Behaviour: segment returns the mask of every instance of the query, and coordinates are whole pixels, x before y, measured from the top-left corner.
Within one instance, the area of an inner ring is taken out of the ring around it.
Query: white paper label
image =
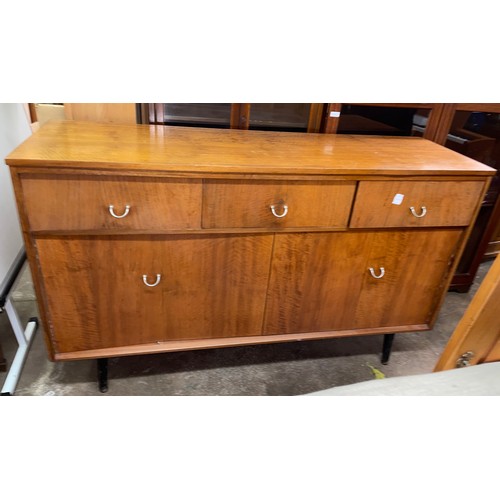
[[[340,112],[338,111],[334,111],[330,112],[330,117],[335,118],[341,117],[340,116]]]
[[[392,204],[396,205],[400,205],[402,202],[404,198],[404,195],[402,194],[396,194],[393,199]]]

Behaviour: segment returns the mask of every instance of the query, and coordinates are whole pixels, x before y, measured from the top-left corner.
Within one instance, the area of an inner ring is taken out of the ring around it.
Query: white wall
[[[22,237],[9,170],[4,161],[5,157],[31,134],[31,130],[28,119],[22,104],[12,103],[0,103],[0,290],[1,290],[12,266],[23,247]]]

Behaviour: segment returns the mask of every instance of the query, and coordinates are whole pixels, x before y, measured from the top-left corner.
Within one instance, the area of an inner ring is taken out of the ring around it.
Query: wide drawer
[[[350,227],[358,228],[443,226],[466,226],[470,223],[475,208],[480,200],[484,185],[482,181],[360,181],[356,197]]]
[[[103,229],[144,230],[194,229],[200,227],[201,205],[201,180],[188,180],[184,181],[158,178],[138,178],[119,176],[87,176],[77,175],[51,176],[23,175],[21,180],[26,210],[31,230],[98,230]]]
[[[209,180],[204,183],[202,227],[207,228],[285,228],[314,227],[342,228],[347,226],[355,189],[355,182],[253,181],[232,181]]]

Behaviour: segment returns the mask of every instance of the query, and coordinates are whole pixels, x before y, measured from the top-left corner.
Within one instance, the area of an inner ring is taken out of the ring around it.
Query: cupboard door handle
[[[278,218],[281,218],[286,216],[288,212],[288,207],[285,203],[285,205],[283,205],[283,212],[282,214],[278,214],[276,211],[277,206],[275,205],[271,205],[270,208],[273,215]]]
[[[143,281],[145,285],[149,287],[153,287],[157,286],[160,282],[161,278],[161,276],[162,275],[158,274],[156,276],[156,281],[152,284],[148,283],[147,276],[148,275],[143,275]]]
[[[114,211],[114,205],[109,205],[109,207],[108,208],[110,213],[113,217],[118,219],[123,218],[127,216],[130,210],[130,205],[127,205],[126,204],[124,213],[121,215],[117,215]]]
[[[370,267],[369,270],[370,273],[373,278],[377,279],[381,279],[385,274],[385,270],[384,266],[379,268],[379,272],[378,276],[375,272],[374,268]]]
[[[422,206],[421,209],[421,213],[419,214],[416,213],[415,207],[410,207],[410,211],[413,216],[419,218],[424,217],[426,214],[427,210],[425,206]]]

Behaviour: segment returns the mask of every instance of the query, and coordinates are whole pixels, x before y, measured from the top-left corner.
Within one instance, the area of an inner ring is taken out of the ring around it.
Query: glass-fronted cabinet
[[[320,132],[325,104],[307,103],[208,103],[201,104],[185,103],[170,104],[166,103],[155,103],[153,104],[138,104],[138,114],[140,123],[169,125],[174,126],[189,126],[208,127],[297,132]]]
[[[465,292],[469,290],[480,263],[486,259],[495,257],[500,251],[500,176],[498,172],[500,168],[500,104],[449,104],[444,111],[440,126],[435,139],[438,143],[496,169],[498,174],[493,178],[488,191],[483,201],[475,224],[452,282],[451,289]]]
[[[231,118],[231,103],[161,103],[159,104],[148,104],[144,109],[142,119],[143,123],[179,126],[209,127],[224,128],[230,128]]]
[[[418,136],[432,139],[438,126],[444,104],[406,103],[389,104],[367,103],[339,103],[337,104],[328,104],[322,128],[325,133],[396,136]]]
[[[274,130],[303,132],[307,132],[311,108],[311,104],[296,103],[290,104],[276,103],[278,104],[260,103],[251,103],[249,111],[249,129],[262,130]]]

